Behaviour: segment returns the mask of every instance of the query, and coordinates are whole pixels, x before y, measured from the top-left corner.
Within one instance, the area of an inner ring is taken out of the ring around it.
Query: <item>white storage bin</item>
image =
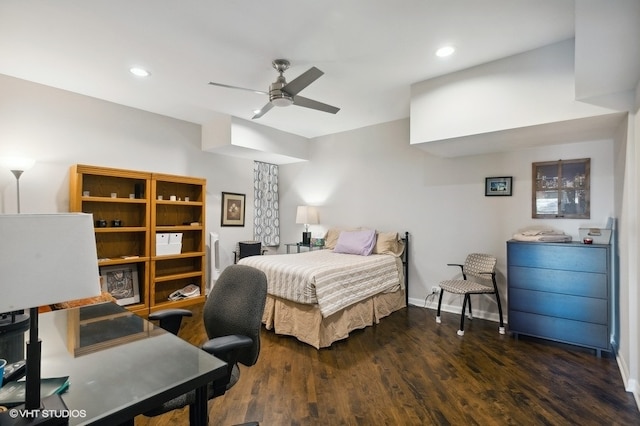
[[[156,256],[181,254],[182,243],[170,243],[168,244],[157,244],[156,247]]]
[[[182,241],[182,233],[156,233],[156,256],[171,255],[180,254],[182,246],[181,239]]]

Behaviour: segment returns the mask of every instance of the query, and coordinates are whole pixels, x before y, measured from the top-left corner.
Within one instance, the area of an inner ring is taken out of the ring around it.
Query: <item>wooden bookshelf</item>
[[[206,183],[205,179],[77,164],[70,168],[70,211],[93,214],[99,265],[102,274],[103,268],[121,266],[125,269],[133,267],[138,279],[139,301],[126,305],[126,309],[143,316],[162,308],[190,306],[204,301],[205,279],[205,205]],[[156,233],[182,233],[182,250],[177,254],[161,256],[156,254]],[[201,296],[175,302],[168,299],[169,294],[189,284],[199,285]],[[163,200],[158,200],[158,195],[162,195]]]
[[[206,179],[153,173],[151,183],[153,197],[151,201],[151,226],[153,234],[153,243],[151,249],[150,312],[172,307],[183,307],[203,302],[205,291],[205,256],[206,252],[205,215]],[[156,254],[155,236],[158,233],[172,234],[181,233],[181,250],[179,254]],[[168,301],[169,294],[190,284],[197,285],[200,289],[200,296],[176,301]]]

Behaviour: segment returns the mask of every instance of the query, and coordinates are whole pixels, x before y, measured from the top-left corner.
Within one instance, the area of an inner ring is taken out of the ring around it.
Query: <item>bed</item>
[[[331,346],[334,342],[348,337],[351,331],[376,324],[383,318],[408,305],[408,232],[401,237],[397,232],[387,233],[375,232],[375,245],[370,255],[365,255],[341,252],[340,237],[356,231],[344,230],[328,230],[325,240],[325,248],[301,253],[244,257],[239,263],[260,269],[267,275],[268,292],[263,321],[266,327],[278,334],[289,335],[318,349]]]

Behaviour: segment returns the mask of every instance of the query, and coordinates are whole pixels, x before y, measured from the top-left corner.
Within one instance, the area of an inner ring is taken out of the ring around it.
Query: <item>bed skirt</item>
[[[327,318],[323,318],[317,305],[302,304],[290,301],[268,294],[262,321],[268,330],[273,330],[278,334],[289,335],[318,349],[330,346],[333,342],[347,338],[351,331],[379,323],[381,319],[400,309],[406,307],[405,290],[389,293],[385,293],[376,295],[356,304],[349,306]]]

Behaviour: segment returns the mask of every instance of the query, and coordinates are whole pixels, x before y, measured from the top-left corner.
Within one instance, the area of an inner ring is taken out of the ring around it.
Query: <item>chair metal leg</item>
[[[464,334],[464,324],[466,305],[469,299],[469,295],[467,293],[464,298],[463,303],[461,314],[461,319],[460,328],[457,332],[458,336],[463,336]]]
[[[470,294],[465,294],[465,298],[467,299],[468,307],[468,318],[471,320],[473,317],[472,310],[472,306],[470,296]],[[464,310],[463,313],[464,315]]]
[[[496,291],[495,294],[499,312],[499,319],[500,323],[499,330],[499,334],[505,334],[505,329],[503,321],[503,316],[500,298],[498,291]]]
[[[440,317],[441,309],[441,305],[443,297],[444,290],[441,287],[440,292],[438,305],[436,319],[436,323],[441,323],[441,315]]]

